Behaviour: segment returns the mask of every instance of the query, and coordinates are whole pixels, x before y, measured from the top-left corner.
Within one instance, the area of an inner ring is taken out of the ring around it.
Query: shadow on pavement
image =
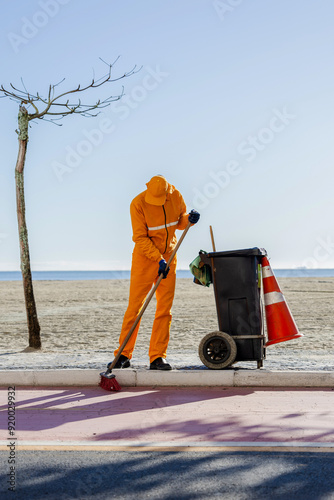
[[[229,500],[268,500],[326,500],[334,498],[334,476],[332,472],[333,453],[239,452],[210,453],[194,452],[84,452],[35,452],[21,451],[18,456],[16,490],[14,494],[5,487],[2,499],[24,498],[40,500],[49,499],[137,499],[148,498],[164,500],[194,500],[212,498],[223,498]],[[0,479],[2,487],[6,485],[6,472],[2,471]],[[0,453],[2,459],[5,452]]]

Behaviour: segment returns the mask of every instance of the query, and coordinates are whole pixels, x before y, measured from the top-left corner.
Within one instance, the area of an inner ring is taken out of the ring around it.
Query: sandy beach
[[[0,369],[64,367],[81,367],[98,368],[113,358],[113,351],[116,346],[124,313],[127,306],[129,280],[101,280],[96,281],[35,281],[34,287],[42,338],[42,350],[38,352],[23,352],[28,344],[28,340],[22,283],[17,281],[0,282],[0,313],[1,321],[0,352]],[[299,329],[304,337],[268,347],[264,367],[268,369],[299,370],[334,370],[334,317],[333,312],[334,278],[280,278],[279,283]],[[168,354],[168,358],[175,368],[204,367],[198,356],[198,345],[203,336],[218,329],[213,287],[206,288],[193,284],[191,279],[178,279],[173,309],[173,319]],[[143,318],[133,358],[133,366],[148,366],[147,352],[155,307],[154,298]],[[256,369],[256,362],[239,362],[234,367]]]

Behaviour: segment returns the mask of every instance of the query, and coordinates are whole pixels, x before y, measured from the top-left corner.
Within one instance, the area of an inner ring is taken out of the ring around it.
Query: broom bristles
[[[109,391],[120,391],[121,389],[121,387],[117,381],[115,377],[115,376],[111,378],[104,377],[103,374],[101,374],[99,386],[103,389]]]

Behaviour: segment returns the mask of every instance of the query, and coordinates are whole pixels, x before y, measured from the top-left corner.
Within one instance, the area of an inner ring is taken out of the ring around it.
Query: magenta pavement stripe
[[[15,436],[19,442],[84,442],[94,444],[105,442],[118,444],[125,441],[133,443],[173,443],[181,446],[185,443],[215,443],[237,442],[262,443],[315,443],[315,446],[334,442],[334,391],[328,388],[317,389],[295,388],[214,387],[198,388],[126,388],[122,391],[110,393],[99,388],[86,387],[78,388],[36,388],[16,387]],[[8,413],[7,390],[3,388],[0,392],[0,426],[3,430],[3,440],[6,435]]]

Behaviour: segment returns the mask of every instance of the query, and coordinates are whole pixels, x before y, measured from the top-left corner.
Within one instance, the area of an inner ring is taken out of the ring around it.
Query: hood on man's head
[[[157,176],[152,177],[150,181],[146,183],[147,189],[145,197],[145,201],[150,204],[155,205],[161,205],[161,207],[165,203],[169,185],[167,181],[164,177],[160,175],[155,175]]]

